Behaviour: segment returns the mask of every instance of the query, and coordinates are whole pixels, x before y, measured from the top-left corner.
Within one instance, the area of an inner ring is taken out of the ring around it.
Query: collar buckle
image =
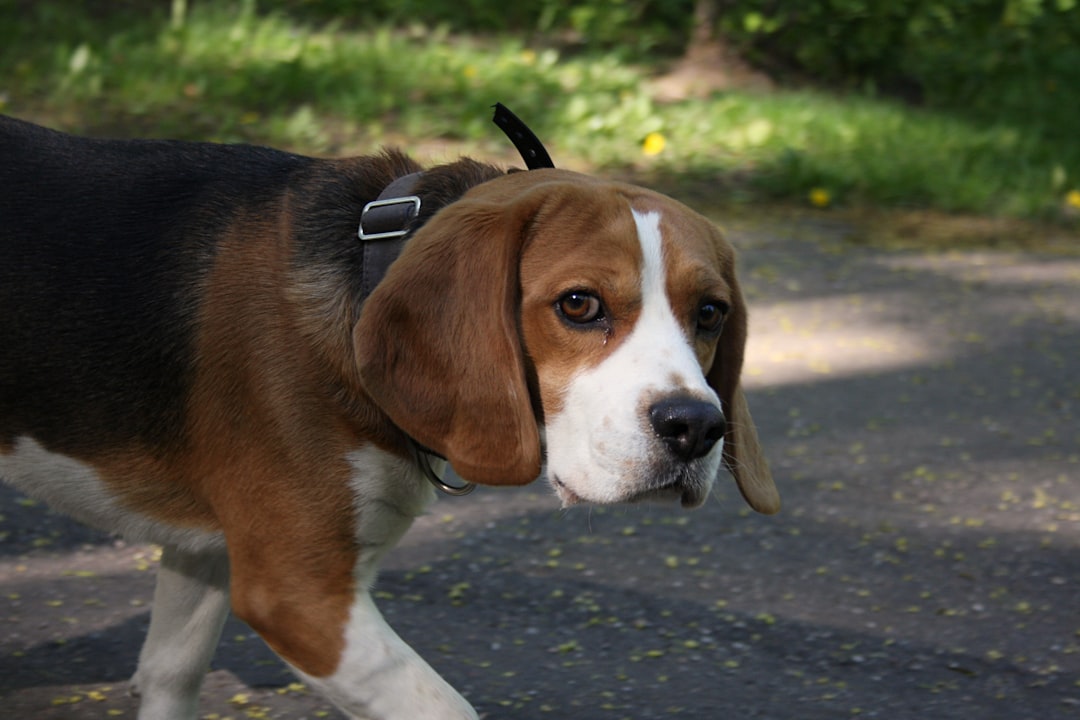
[[[377,200],[367,203],[363,208],[359,224],[358,233],[360,241],[371,241],[402,237],[408,234],[408,225],[418,216],[421,206],[421,198],[415,195]]]

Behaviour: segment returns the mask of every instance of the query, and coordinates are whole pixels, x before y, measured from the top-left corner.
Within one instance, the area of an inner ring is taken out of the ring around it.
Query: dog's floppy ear
[[[732,256],[725,278],[732,292],[731,306],[722,331],[716,356],[707,376],[708,383],[719,394],[726,421],[723,449],[723,460],[735,479],[741,493],[748,504],[756,511],[771,515],[780,509],[780,499],[759,441],[740,382],[747,331],[747,311],[734,272],[734,260]]]
[[[366,302],[352,336],[364,389],[401,429],[419,443],[447,458],[460,478],[482,484],[525,484],[537,478],[541,468],[540,436],[528,389],[523,349],[518,328],[519,264],[528,215],[521,207],[466,198],[440,211],[413,237]]]

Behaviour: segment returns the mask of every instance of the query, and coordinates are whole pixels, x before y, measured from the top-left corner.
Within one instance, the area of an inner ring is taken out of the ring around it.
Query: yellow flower
[[[652,132],[647,135],[644,140],[642,146],[642,152],[647,156],[655,156],[661,153],[664,149],[666,145],[666,139],[660,132]]]
[[[818,187],[811,189],[808,195],[809,202],[816,207],[821,208],[827,207],[831,202],[831,195],[827,189]]]
[[[478,68],[474,65],[470,64],[465,66],[462,72],[463,76],[467,79],[474,79],[478,73]]]
[[[1065,203],[1070,207],[1076,209],[1080,209],[1080,190],[1073,189],[1065,195]]]

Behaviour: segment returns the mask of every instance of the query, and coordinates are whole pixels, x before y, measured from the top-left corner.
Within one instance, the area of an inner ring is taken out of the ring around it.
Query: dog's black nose
[[[692,398],[682,397],[663,400],[652,405],[649,411],[651,425],[673,454],[685,462],[691,461],[707,454],[723,436],[725,431],[725,419],[720,409],[712,403]]]

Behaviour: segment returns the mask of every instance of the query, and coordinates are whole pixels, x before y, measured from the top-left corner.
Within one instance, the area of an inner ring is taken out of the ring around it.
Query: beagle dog
[[[550,168],[509,173],[465,159],[422,172],[412,192],[421,208],[397,257],[374,289],[364,287],[365,251],[356,231],[361,211],[394,181],[421,169],[399,152],[330,161],[251,146],[78,138],[0,117],[0,476],[15,487],[86,523],[164,547],[148,635],[133,679],[143,720],[195,719],[199,689],[230,606],[304,680],[354,718],[413,720],[476,718],[473,708],[387,626],[369,595],[379,561],[435,496],[420,460],[440,456],[466,481],[487,485],[524,485],[544,475],[564,505],[678,498],[686,508],[703,504],[723,463],[754,510],[773,513],[780,505],[739,384],[748,316],[736,277],[734,251],[711,223],[679,202],[645,189]]]

